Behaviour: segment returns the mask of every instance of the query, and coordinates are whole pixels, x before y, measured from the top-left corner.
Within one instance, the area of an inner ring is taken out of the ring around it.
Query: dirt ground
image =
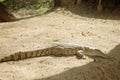
[[[107,55],[112,56],[115,60],[110,61],[104,60],[100,62],[93,62],[93,60],[89,58],[84,60],[84,59],[79,60],[77,59],[73,56],[65,58],[66,57],[45,57],[35,58],[17,61],[15,62],[10,62],[0,63],[0,80],[120,80],[120,27],[120,20],[110,18],[108,19],[103,19],[99,17],[98,18],[94,17],[90,18],[88,16],[84,16],[75,14],[68,11],[63,11],[58,9],[58,10],[49,13],[41,16],[37,16],[32,18],[24,19],[16,22],[4,23],[0,23],[0,58],[7,55],[9,53],[14,53],[19,51],[23,51],[34,50],[38,49],[46,44],[50,44],[54,42],[55,42],[78,43],[76,44],[91,46],[101,50],[102,51]]]

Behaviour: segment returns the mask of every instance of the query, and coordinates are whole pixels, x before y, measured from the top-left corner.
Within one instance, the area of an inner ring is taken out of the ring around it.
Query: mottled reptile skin
[[[77,58],[81,59],[83,56],[84,55],[88,56],[89,57],[94,58],[95,56],[102,57],[102,58],[106,57],[105,54],[104,54],[100,51],[96,49],[88,47],[84,47],[77,44],[65,43],[55,43],[57,44],[48,45],[50,46],[45,46],[45,47],[38,50],[30,51],[22,52],[18,52],[11,55],[5,57],[1,59],[0,60],[1,64],[3,62],[11,61],[15,61],[24,59],[37,57],[46,56],[74,56],[74,54]]]

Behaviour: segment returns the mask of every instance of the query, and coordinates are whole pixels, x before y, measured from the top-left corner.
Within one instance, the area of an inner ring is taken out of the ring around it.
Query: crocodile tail
[[[32,51],[22,52],[18,52],[11,55],[5,57],[1,59],[0,58],[0,63],[5,62],[12,61],[16,61],[24,59],[38,57],[46,55],[43,53],[45,53],[44,50],[34,50],[36,51]]]
[[[30,57],[31,57],[31,54],[33,53],[29,52],[17,52],[19,53],[15,53],[11,55],[5,57],[1,59],[0,58],[0,63],[5,62],[11,61],[15,61],[23,59]],[[28,53],[30,56],[27,56]]]
[[[13,60],[13,56],[11,55],[6,57],[5,57],[1,59],[0,58],[0,63],[4,62],[11,61]]]

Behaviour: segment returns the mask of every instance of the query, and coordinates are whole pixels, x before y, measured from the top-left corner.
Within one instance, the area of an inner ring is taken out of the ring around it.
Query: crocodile
[[[48,56],[59,56],[57,57],[62,56],[76,56],[77,59],[81,59],[84,57],[82,56],[87,56],[91,58],[96,59],[95,57],[106,58],[108,57],[104,54],[104,53],[97,49],[91,47],[85,46],[80,46],[79,44],[67,43],[52,43],[54,44],[44,46],[39,49],[31,51],[22,51],[22,52],[20,51],[4,57],[0,59],[0,63],[5,62],[12,61],[16,61],[25,59],[37,57]]]

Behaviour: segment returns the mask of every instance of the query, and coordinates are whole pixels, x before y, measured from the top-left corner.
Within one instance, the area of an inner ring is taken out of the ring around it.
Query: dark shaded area
[[[56,7],[62,6],[61,5],[61,0],[55,0],[55,4],[54,2],[55,6]]]
[[[7,10],[6,6],[1,3],[0,4],[0,20],[3,22],[7,22],[16,21],[17,20],[15,16],[10,12]]]
[[[113,48],[115,49],[110,50],[108,55],[115,58],[119,61],[120,61],[120,44],[115,47]]]
[[[98,0],[82,0],[81,4],[78,6],[69,6],[66,8],[74,14],[80,15],[81,16],[90,18],[103,19],[116,20],[120,20],[120,0],[103,0],[102,3],[103,7],[103,11],[101,13],[97,12]]]
[[[115,48],[110,51],[108,55],[114,58],[112,59],[114,60],[105,60],[105,59],[100,62],[92,62],[86,65],[78,67],[73,68],[68,70],[64,72],[50,77],[39,79],[33,79],[36,80],[120,80],[120,61],[119,63],[120,59],[120,45],[117,45]],[[116,59],[117,57],[117,61]]]

